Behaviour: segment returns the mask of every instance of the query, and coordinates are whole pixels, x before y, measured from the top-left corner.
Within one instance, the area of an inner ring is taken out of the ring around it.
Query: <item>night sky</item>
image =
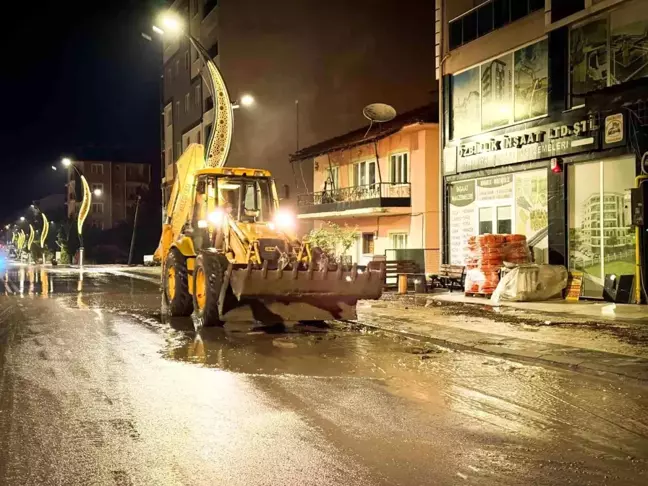
[[[147,41],[140,35],[143,31],[150,33],[151,20],[162,2],[140,0],[101,2],[55,2],[47,0],[23,4],[20,15],[6,15],[1,34],[4,48],[0,90],[3,106],[0,122],[0,223],[9,222],[34,200],[55,193],[64,193],[64,174],[50,169],[63,155],[87,160],[98,159],[152,163],[154,178],[159,177],[159,82],[161,55],[159,40]]]

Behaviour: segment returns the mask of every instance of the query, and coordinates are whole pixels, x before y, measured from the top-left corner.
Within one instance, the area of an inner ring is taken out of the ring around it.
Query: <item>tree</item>
[[[333,262],[341,262],[349,249],[353,245],[357,239],[359,234],[357,227],[350,227],[347,225],[341,226],[335,223],[328,223],[320,228],[312,230],[307,236],[307,240],[313,247],[318,248]]]

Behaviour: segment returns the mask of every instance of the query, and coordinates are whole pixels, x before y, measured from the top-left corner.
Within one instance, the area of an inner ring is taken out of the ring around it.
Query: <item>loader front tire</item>
[[[188,287],[188,275],[186,259],[178,250],[172,249],[168,255],[164,267],[164,273],[163,277],[164,283],[164,294],[171,316],[183,317],[190,316],[193,310],[193,303]]]
[[[219,254],[201,253],[196,260],[194,279],[195,288],[193,293],[195,317],[199,326],[204,327],[208,327],[223,326],[224,322],[220,319],[219,302],[219,298],[227,265],[227,260],[224,256]]]

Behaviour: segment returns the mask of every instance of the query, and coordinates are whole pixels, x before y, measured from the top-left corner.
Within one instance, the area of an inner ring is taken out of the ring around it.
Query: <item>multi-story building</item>
[[[209,135],[213,118],[213,100],[205,86],[200,74],[201,62],[197,52],[183,36],[175,37],[163,36],[163,59],[163,134],[164,168],[162,172],[162,180],[165,202],[167,201],[174,178],[175,162],[190,143],[204,143]],[[214,0],[175,0],[169,8],[178,14],[189,28],[189,33],[203,44],[214,61],[219,65],[218,22],[218,2]]]
[[[601,298],[605,273],[634,274],[634,257],[628,247],[634,244],[630,218],[630,190],[641,171],[641,157],[648,148],[646,95],[648,84],[648,2],[639,0],[436,0],[436,65],[441,95],[441,135],[444,200],[444,261],[456,263],[464,262],[466,241],[470,235],[488,232],[512,232],[526,235],[537,261],[563,265],[586,272],[582,295]]]
[[[313,187],[317,190],[298,195],[298,218],[303,221],[313,221],[316,229],[330,222],[357,229],[359,236],[347,253],[355,263],[366,264],[376,255],[385,255],[389,260],[404,259],[417,261],[428,272],[438,271],[439,255],[439,141],[437,105],[430,105],[398,116],[392,120],[379,126],[365,127],[303,149],[290,156],[293,164],[313,164]]]
[[[430,29],[434,14],[427,3],[419,0],[404,0],[400,2],[380,2],[365,0],[327,2],[282,0],[263,2],[256,0],[183,1],[177,0],[171,6],[190,26],[191,32],[212,54],[223,75],[233,102],[247,92],[255,98],[254,106],[234,111],[234,131],[228,164],[235,166],[252,166],[271,170],[283,195],[286,184],[302,191],[311,190],[312,172],[295,177],[285,159],[295,150],[355,129],[363,125],[362,108],[370,103],[385,102],[404,112],[430,102],[436,89],[433,77],[434,65],[420,61],[433,49],[434,36]],[[183,39],[164,43],[164,147],[166,159],[164,178],[167,189],[173,182],[173,165],[189,142],[205,142],[213,119],[212,103],[199,74],[200,61]],[[408,22],[394,22],[407,11]],[[294,197],[285,202],[294,205]]]
[[[73,161],[74,165],[86,179],[92,193],[92,203],[85,224],[102,229],[110,229],[120,222],[131,220],[138,196],[148,191],[151,180],[150,164],[97,161]],[[77,213],[82,200],[78,176],[74,169],[68,168],[68,174],[67,209],[69,218]],[[100,195],[94,195],[95,190],[99,191]]]

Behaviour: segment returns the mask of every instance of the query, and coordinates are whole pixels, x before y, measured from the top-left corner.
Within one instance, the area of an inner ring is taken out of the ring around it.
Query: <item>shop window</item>
[[[479,234],[486,234],[493,233],[493,207],[489,207],[485,208],[479,208]]]
[[[405,153],[392,155],[390,158],[391,180],[392,183],[402,184],[409,183],[409,158],[407,153]]]
[[[512,210],[511,206],[501,206],[497,208],[497,233],[502,234],[512,234]]]
[[[362,233],[362,253],[366,255],[369,254],[374,254],[374,244],[375,236],[373,232],[369,233]]]
[[[458,139],[511,124],[546,115],[548,95],[548,38],[516,50],[452,76],[452,97],[451,102],[452,124],[452,139]]]
[[[587,93],[648,76],[648,52],[645,47],[648,28],[648,9],[640,2],[633,2],[595,19],[575,26],[570,31],[570,79],[572,99],[572,107],[583,103],[583,96]]]
[[[408,249],[408,233],[391,233],[390,236],[391,249]]]

